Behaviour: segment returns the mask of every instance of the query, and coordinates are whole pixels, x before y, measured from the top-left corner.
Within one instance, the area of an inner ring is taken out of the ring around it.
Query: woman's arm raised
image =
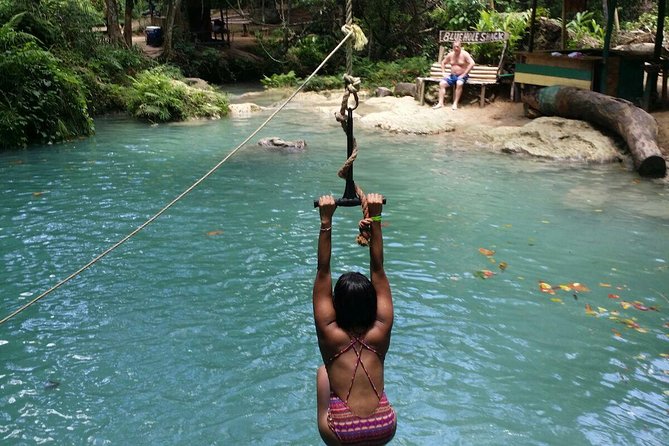
[[[369,245],[370,249],[370,265],[371,281],[377,293],[377,321],[385,326],[389,331],[392,327],[394,314],[390,285],[383,266],[384,260],[382,231],[381,226],[381,218],[383,198],[381,194],[375,194],[369,193],[367,198],[369,217],[363,221],[365,225],[369,225],[371,230],[371,237]]]
[[[318,242],[317,263],[317,270],[313,290],[313,311],[317,330],[319,334],[329,325],[336,321],[336,316],[332,299],[332,288],[331,269],[330,265],[331,259],[331,247],[332,219],[336,206],[335,201],[333,195],[319,197],[320,229]]]

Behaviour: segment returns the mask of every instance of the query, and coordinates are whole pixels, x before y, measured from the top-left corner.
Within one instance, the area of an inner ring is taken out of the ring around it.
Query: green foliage
[[[430,14],[431,18],[440,30],[454,30],[459,31],[472,29],[477,22],[481,10],[485,10],[489,2],[482,0],[442,0],[441,5],[433,10]]]
[[[569,32],[569,46],[574,47],[590,46],[595,47],[601,47],[604,41],[605,31],[594,19],[594,13],[587,11],[577,12],[572,20],[567,23],[566,27]]]
[[[158,67],[154,69],[144,71],[138,74],[133,82],[132,86],[125,91],[128,109],[135,117],[152,122],[158,122],[179,121],[191,118],[216,118],[226,115],[229,110],[229,102],[226,95],[212,90],[204,90],[191,87],[175,77],[173,68]]]
[[[298,39],[289,49],[286,54],[286,59],[287,69],[291,70],[296,72],[298,76],[307,76],[318,66],[336,44],[334,40],[327,36],[323,37],[311,34]]]
[[[93,131],[93,123],[88,114],[83,86],[79,78],[57,58],[37,45],[37,38],[15,30],[11,26],[19,22],[20,18],[14,18],[0,28],[0,50],[4,54],[0,61],[0,148],[23,147],[31,143],[54,143],[80,136],[90,135]]]
[[[375,88],[380,86],[391,87],[395,85],[399,82],[414,82],[416,77],[424,75],[429,70],[431,63],[426,57],[420,56],[403,59],[392,62],[377,62],[369,65],[360,70],[360,74],[366,87],[371,88]]]
[[[304,91],[314,91],[335,90],[339,90],[343,89],[344,85],[343,76],[325,75],[327,76],[315,76],[304,86]]]
[[[505,31],[509,33],[509,41],[506,56],[506,58],[512,59],[514,54],[523,38],[530,20],[531,12],[527,11],[521,12],[499,13],[495,11],[481,10],[479,20],[476,26],[476,31]],[[494,65],[499,62],[503,48],[503,42],[492,42],[483,44],[474,44],[470,45],[469,49],[477,63]]]
[[[104,22],[101,12],[96,10],[88,0],[42,0],[38,2],[27,0],[0,0],[0,24],[18,13],[26,13],[20,22],[16,24],[15,29],[34,35],[39,41],[44,49],[48,49],[64,58],[63,53],[75,52],[87,56],[93,53],[100,44],[100,36],[93,31],[93,27]]]
[[[640,30],[651,33],[655,34],[657,32],[658,16],[656,9],[649,12],[645,12],[641,14],[635,21],[627,22],[624,26],[625,29],[631,31],[636,30]],[[667,18],[665,15],[664,28],[665,32],[667,32]]]
[[[199,47],[190,42],[180,40],[175,43],[174,50],[171,55],[169,62],[178,66],[186,77],[195,77],[200,78],[212,83],[225,83],[232,82],[237,80],[235,74],[231,71],[230,63],[223,52],[213,48],[204,47],[206,48]]]
[[[270,77],[264,76],[261,82],[265,88],[277,88],[294,87],[298,85],[301,81],[293,70],[287,73],[283,74],[274,74]]]

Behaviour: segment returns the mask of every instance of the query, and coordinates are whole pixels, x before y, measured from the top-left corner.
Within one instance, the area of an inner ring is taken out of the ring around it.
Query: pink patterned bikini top
[[[362,352],[364,348],[376,354],[383,361],[383,357],[379,352],[364,341],[364,339],[353,336],[352,335],[350,343],[329,359],[328,358],[327,365],[332,364],[333,361],[351,349],[355,352],[357,358],[351,381],[347,395],[344,401],[348,402],[359,365],[361,366],[379,400],[381,399],[381,394],[377,389],[367,370],[365,365],[362,360]],[[358,344],[360,348],[357,348]]]

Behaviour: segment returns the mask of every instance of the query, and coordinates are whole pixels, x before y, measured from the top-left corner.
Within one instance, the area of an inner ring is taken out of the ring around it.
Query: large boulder
[[[382,97],[391,96],[393,95],[393,91],[386,87],[378,87],[375,92],[375,96],[378,97]]]
[[[400,82],[395,86],[394,91],[394,95],[400,97],[407,96],[416,97],[416,87],[415,83]]]
[[[627,158],[620,152],[620,143],[612,137],[604,134],[587,122],[556,117],[540,117],[521,127],[502,127],[492,128],[482,134],[493,149],[503,153],[529,156],[563,161],[601,163],[619,162]]]

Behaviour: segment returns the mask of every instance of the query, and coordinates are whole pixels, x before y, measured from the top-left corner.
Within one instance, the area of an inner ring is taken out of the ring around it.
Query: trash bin
[[[158,47],[162,45],[163,39],[163,35],[161,27],[157,26],[147,26],[145,31],[146,35],[146,42],[148,46]]]

